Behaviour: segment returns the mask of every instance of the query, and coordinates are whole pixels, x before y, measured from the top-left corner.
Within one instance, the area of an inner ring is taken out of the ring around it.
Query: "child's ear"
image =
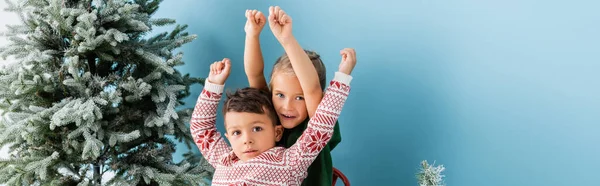
[[[283,133],[283,126],[281,125],[277,125],[275,126],[276,138],[276,142],[279,142],[281,140]]]

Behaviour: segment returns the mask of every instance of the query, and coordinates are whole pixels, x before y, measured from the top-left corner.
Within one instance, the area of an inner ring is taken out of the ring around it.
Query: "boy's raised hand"
[[[210,72],[208,78],[207,78],[209,82],[214,84],[223,85],[228,77],[230,72],[231,64],[230,59],[226,58],[225,58],[221,61],[217,61],[210,65]]]
[[[247,36],[259,36],[262,30],[266,23],[266,20],[265,15],[261,12],[257,10],[246,10],[245,17],[246,15],[247,20],[244,29],[246,33]]]
[[[270,28],[274,35],[278,40],[280,42],[284,41],[286,39],[291,37],[292,35],[292,21],[291,17],[284,12],[279,6],[270,6],[269,9],[269,18],[268,16],[269,24]]]
[[[350,75],[352,71],[356,64],[356,53],[354,49],[350,48],[345,48],[340,51],[341,58],[342,57],[339,67],[339,72],[346,73],[344,74]]]

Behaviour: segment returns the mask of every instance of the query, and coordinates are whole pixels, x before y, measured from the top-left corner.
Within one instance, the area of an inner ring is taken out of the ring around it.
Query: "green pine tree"
[[[193,108],[179,108],[184,104],[182,99],[188,96],[190,86],[197,83],[202,85],[203,79],[181,74],[175,67],[183,64],[182,53],[174,54],[173,50],[197,38],[185,32],[187,25],[176,25],[174,30],[153,36],[148,36],[154,26],[175,25],[175,20],[164,18],[151,18],[158,8],[161,0],[6,0],[8,7],[6,11],[17,13],[23,24],[8,26],[5,35],[11,44],[0,48],[0,56],[5,59],[10,58],[15,60],[14,64],[0,71],[0,108],[3,112],[0,122],[0,146],[9,145],[11,158],[0,160],[0,183],[11,185],[192,185],[207,184],[212,175],[212,167],[200,156],[188,153],[182,162],[174,162],[172,156],[175,151],[175,140],[186,143],[191,149],[193,142],[187,125]],[[116,174],[112,179],[103,181],[102,176],[109,173]]]
[[[445,167],[442,165],[435,166],[434,164],[430,164],[425,160],[424,159],[421,163],[421,167],[419,171],[416,176],[418,181],[419,186],[445,186],[445,184],[443,178],[446,176],[441,173],[445,170]]]

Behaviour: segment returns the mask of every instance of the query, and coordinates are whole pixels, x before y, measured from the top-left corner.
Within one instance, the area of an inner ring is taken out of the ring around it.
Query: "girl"
[[[295,143],[307,126],[308,119],[313,116],[322,98],[326,79],[326,69],[318,54],[314,52],[303,50],[292,34],[292,18],[278,7],[270,7],[268,21],[272,32],[286,52],[275,62],[270,78],[270,85],[274,107],[285,130],[280,145],[288,147]],[[266,22],[265,16],[258,10],[246,10],[247,21],[245,27],[246,37],[244,57],[244,64],[250,87],[259,88],[269,90],[263,71],[264,65],[259,42],[259,35]],[[308,169],[308,175],[302,185],[331,185],[333,181],[333,169],[330,151],[341,141],[339,123],[336,122],[333,137]],[[342,64],[348,63],[352,64],[356,63],[355,53],[353,49],[345,49],[340,52],[342,56]]]

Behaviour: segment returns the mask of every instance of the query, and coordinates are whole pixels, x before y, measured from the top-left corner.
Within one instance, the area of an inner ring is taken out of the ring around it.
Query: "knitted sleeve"
[[[231,150],[231,148],[224,140],[221,135],[217,130],[216,126],[217,108],[223,93],[224,85],[217,85],[206,81],[203,89],[198,99],[192,115],[192,118],[190,124],[190,130],[194,141],[205,159],[214,167],[221,164],[222,160],[226,157]]]
[[[350,92],[350,88],[349,84],[352,78],[351,76],[338,72],[336,72],[335,76],[326,90],[323,98],[320,103],[314,116],[310,120],[306,129],[294,145],[287,149],[285,155],[289,161],[293,176],[303,178],[307,176],[307,169],[319,154],[320,152],[331,139],[334,131],[334,127],[344,104]]]

